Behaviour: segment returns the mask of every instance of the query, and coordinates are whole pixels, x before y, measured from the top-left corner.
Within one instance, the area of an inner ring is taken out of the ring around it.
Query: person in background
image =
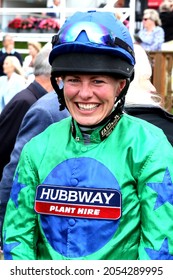
[[[1,179],[0,185],[0,234],[2,230],[2,223],[5,210],[6,205],[6,201],[9,197],[8,189],[9,185],[6,188],[7,182],[9,183],[11,179],[8,172],[8,178],[6,178],[3,172],[4,168],[10,161],[10,157],[13,150],[18,132],[22,121],[26,113],[29,109],[38,99],[42,97],[53,89],[50,80],[50,76],[51,68],[48,59],[51,48],[51,44],[46,44],[40,51],[37,56],[35,60],[34,71],[35,79],[30,85],[20,92],[15,95],[12,99],[5,107],[0,116],[0,181]],[[10,168],[11,176],[13,176],[12,172],[15,168],[14,157],[11,165],[10,163]],[[1,191],[4,182],[6,183],[3,194],[3,188]],[[35,134],[31,130],[30,135]],[[18,149],[17,152],[19,153],[19,145],[17,145]],[[40,124],[40,127],[44,126],[44,124]],[[15,161],[17,158],[15,155]],[[28,138],[26,137],[24,141]],[[3,140],[6,139],[6,141]]]
[[[53,46],[49,58],[52,67],[51,74],[51,81],[60,103],[60,110],[67,108],[71,116],[51,125],[44,131],[27,142],[22,150],[15,173],[10,198],[7,205],[3,228],[4,258],[14,260],[115,260],[173,259],[173,247],[172,240],[173,224],[172,213],[173,209],[172,196],[173,161],[173,150],[162,130],[151,124],[142,120],[123,113],[124,97],[133,78],[135,61],[132,39],[127,28],[110,12],[77,12],[66,20],[57,35],[53,36],[52,41]],[[64,86],[58,84],[61,77]]]
[[[146,51],[157,51],[161,50],[162,44],[163,44],[165,40],[165,36],[163,28],[161,26],[161,21],[159,15],[159,13],[154,9],[145,9],[143,13],[142,26],[142,27],[139,31],[134,37],[136,42],[140,44]]]
[[[109,7],[119,8],[123,8],[125,5],[125,1],[123,0],[111,1],[113,0],[106,0],[108,1],[99,4],[98,8],[109,8],[107,7],[111,8]]]
[[[50,80],[50,76],[51,68],[48,59],[51,48],[50,49],[50,44],[46,44],[48,45],[44,46],[37,56],[35,61],[34,70],[35,80],[27,87],[21,91],[17,93],[5,107],[0,116],[0,178],[1,178],[4,166],[10,161],[10,155],[14,147],[15,142],[17,134],[23,118],[26,113],[33,103],[35,103],[40,97],[53,90]],[[6,139],[6,141],[3,140]]]
[[[38,53],[41,49],[42,46],[41,43],[33,41],[29,41],[28,43],[28,47],[29,53],[24,59],[23,64],[23,68],[25,75],[28,84],[34,81],[35,77],[34,72],[34,65],[36,57]]]
[[[119,0],[114,2],[113,1],[109,1],[106,3],[102,3],[97,7],[100,8],[104,8],[108,9],[109,7],[109,9],[114,8],[123,8],[125,4],[124,2],[126,1],[123,0]],[[124,23],[127,28],[129,28],[129,19],[121,20],[123,16],[123,13],[118,9],[116,9],[115,12],[115,16]]]
[[[115,0],[114,7],[117,8],[124,8],[125,6],[125,0],[117,0],[116,2]]]
[[[124,20],[122,20],[123,14],[123,13],[118,10],[120,9],[116,9],[115,14],[115,15],[117,18],[117,19],[121,20],[126,27],[129,28],[129,18],[128,18]],[[116,2],[114,5],[114,8],[119,7],[121,8],[121,5],[123,2],[120,1],[120,3]],[[119,4],[120,6],[118,6]]]
[[[138,117],[151,123],[157,126],[162,129],[171,145],[173,146],[173,115],[167,112],[163,107],[161,98],[158,94],[153,84],[151,83],[152,69],[149,59],[145,51],[141,46],[134,44],[135,58],[136,59],[134,80],[130,84],[125,100],[125,112],[133,116]]]
[[[0,51],[0,76],[5,75],[6,75],[3,70],[3,65],[4,59],[8,56],[16,56],[20,62],[21,66],[23,65],[23,59],[20,53],[16,51],[14,47],[15,45],[15,44],[14,40],[12,36],[8,34],[7,34],[3,36],[2,44],[3,46],[1,50]]]
[[[69,116],[68,110],[66,109],[60,112],[58,109],[59,108],[59,104],[56,92],[51,92],[46,94],[37,100],[28,110],[23,118],[22,122],[18,130],[18,134],[16,137],[14,148],[11,153],[10,160],[8,164],[4,168],[0,184],[0,233],[2,232],[2,228],[6,207],[7,203],[9,199],[13,180],[14,173],[19,160],[20,154],[24,146],[29,140],[43,131],[51,124],[60,121],[60,120]],[[3,247],[1,240],[1,233],[0,235],[0,251]]]
[[[173,1],[167,0],[162,2],[159,7],[159,15],[162,23],[162,27],[165,33],[165,43],[169,42],[173,40]]]
[[[60,14],[57,10],[57,13],[56,10],[60,7],[61,1],[59,0],[53,0],[53,4],[47,8],[51,8],[55,11],[53,12],[46,13],[46,16],[48,16],[52,18],[57,18],[57,20],[60,16]]]
[[[6,75],[0,77],[0,113],[1,113],[3,109],[14,96],[20,91],[26,87],[26,80],[24,76],[24,72],[22,67],[17,57],[13,56],[7,56],[4,61],[3,66],[3,70]]]

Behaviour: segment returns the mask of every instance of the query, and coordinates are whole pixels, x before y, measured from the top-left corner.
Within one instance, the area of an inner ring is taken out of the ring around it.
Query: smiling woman
[[[78,12],[68,18],[58,33],[52,40],[52,49],[49,59],[52,68],[51,75],[52,85],[57,93],[60,104],[60,110],[67,108],[72,116],[57,123],[52,124],[42,133],[33,138],[24,147],[15,174],[10,199],[7,206],[3,230],[4,250],[5,259],[70,260],[126,260],[173,259],[173,244],[171,244],[173,228],[172,206],[173,150],[162,131],[156,127],[142,120],[125,114],[123,109],[125,96],[129,85],[134,77],[135,60],[132,39],[128,30],[111,12]],[[63,83],[57,83],[58,79],[62,79]]]
[[[104,75],[76,75],[72,76],[66,76],[64,80],[63,79],[64,85],[64,96],[67,107],[73,117],[80,125],[87,126],[97,125],[108,116],[109,116],[119,94],[125,86],[126,82],[125,80],[118,80],[112,77]]]

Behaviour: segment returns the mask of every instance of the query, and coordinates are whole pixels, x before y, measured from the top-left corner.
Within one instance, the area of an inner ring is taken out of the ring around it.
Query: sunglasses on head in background
[[[150,20],[150,18],[143,18],[143,22],[144,21]]]

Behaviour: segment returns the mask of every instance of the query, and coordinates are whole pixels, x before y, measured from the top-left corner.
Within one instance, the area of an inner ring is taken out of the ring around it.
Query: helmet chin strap
[[[60,89],[58,85],[54,75],[51,75],[51,82],[54,89],[57,94],[59,103],[59,110],[62,111],[66,108],[68,109],[66,106],[65,100],[64,97],[63,88]]]
[[[131,80],[132,79],[128,78],[126,80],[126,84],[125,86],[120,93],[115,102],[116,105],[117,103],[116,109],[117,107],[117,110],[122,112],[124,107],[125,100],[125,96],[128,90]]]

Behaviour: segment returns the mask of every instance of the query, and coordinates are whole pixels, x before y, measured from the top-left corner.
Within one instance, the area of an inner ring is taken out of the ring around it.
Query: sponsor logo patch
[[[37,213],[61,216],[75,217],[84,218],[103,219],[118,220],[121,216],[121,195],[119,191],[112,189],[81,188],[61,186],[43,185],[39,185],[37,188],[35,202],[35,210]]]

